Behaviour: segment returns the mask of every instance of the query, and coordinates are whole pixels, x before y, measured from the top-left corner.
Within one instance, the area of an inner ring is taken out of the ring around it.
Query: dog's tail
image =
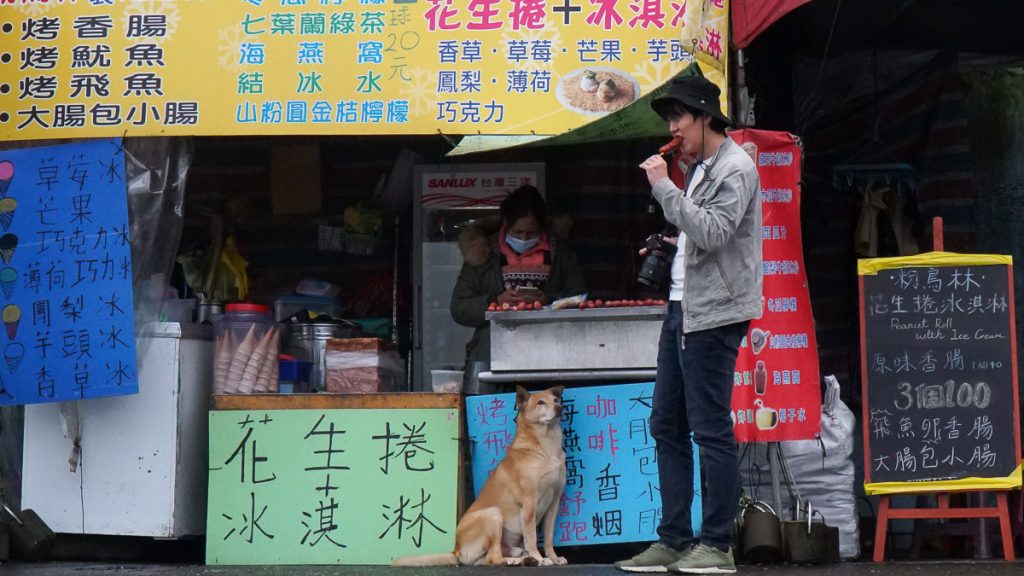
[[[435,566],[458,566],[458,561],[456,557],[452,552],[445,554],[441,554],[413,556],[397,558],[392,562],[392,566],[420,567]]]

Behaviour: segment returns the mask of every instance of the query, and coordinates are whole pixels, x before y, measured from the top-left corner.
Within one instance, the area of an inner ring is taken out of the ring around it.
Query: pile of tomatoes
[[[581,310],[587,309],[602,308],[634,307],[647,306],[665,306],[667,302],[661,299],[610,300],[607,301],[598,299],[581,302],[576,307]],[[489,312],[543,310],[543,305],[538,301],[527,303],[512,304],[506,303],[499,305],[496,303],[489,303],[487,310]]]
[[[638,299],[616,300],[604,300],[598,299],[596,300],[590,300],[582,302],[578,305],[578,309],[609,308],[628,307],[651,306],[665,306],[667,301],[659,299]]]
[[[539,301],[533,301],[535,302],[528,303],[524,302],[513,305],[508,303],[504,303],[500,305],[496,303],[489,303],[487,310],[488,312],[509,311],[516,311],[539,310],[543,310],[543,304]]]

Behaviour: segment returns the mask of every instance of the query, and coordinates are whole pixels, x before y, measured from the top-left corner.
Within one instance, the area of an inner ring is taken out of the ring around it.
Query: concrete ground
[[[81,536],[61,534],[41,562],[17,560],[0,563],[0,576],[362,576],[498,576],[502,575],[573,576],[623,576],[610,564],[616,560],[629,557],[646,548],[647,542],[583,547],[565,547],[557,550],[571,562],[569,566],[533,568],[446,567],[442,568],[394,568],[387,566],[204,566],[205,542],[201,537],[170,540],[116,536]],[[1000,560],[966,560],[978,557],[971,538],[949,537],[923,540],[917,551],[923,561],[910,556],[909,538],[894,538],[888,552],[895,559],[879,565],[863,559],[870,558],[870,551],[865,550],[861,560],[814,566],[783,564],[740,564],[739,576],[930,576],[1024,576],[1024,561],[1007,562]],[[1001,559],[1002,547],[993,541],[984,551]]]
[[[503,575],[570,576],[620,576],[625,574],[606,564],[587,564],[542,568],[497,568],[475,567],[440,568],[402,568],[359,566],[257,566],[253,567],[150,564],[111,564],[68,562],[48,562],[44,563],[8,563],[0,566],[0,575],[35,576],[378,576],[389,575],[430,576],[499,576]],[[865,562],[850,562],[820,566],[798,566],[779,564],[768,566],[740,566],[738,574],[742,576],[769,576],[785,574],[795,576],[1019,576],[1024,573],[1024,563],[996,561],[920,562],[899,561],[880,564]]]

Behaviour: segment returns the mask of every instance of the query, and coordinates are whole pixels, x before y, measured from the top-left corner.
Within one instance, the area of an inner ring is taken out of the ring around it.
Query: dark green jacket
[[[472,238],[463,233],[460,241],[464,262],[451,297],[450,310],[453,318],[458,324],[476,328],[473,336],[466,346],[467,369],[473,361],[490,361],[490,326],[484,315],[489,304],[496,301],[497,296],[504,291],[496,238],[484,237],[487,242],[482,242],[479,236],[471,232]],[[551,239],[554,249],[550,276],[543,291],[550,301],[585,292],[584,278],[576,255],[565,243]]]

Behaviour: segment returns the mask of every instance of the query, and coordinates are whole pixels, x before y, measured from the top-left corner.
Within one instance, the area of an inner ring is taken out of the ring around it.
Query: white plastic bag
[[[854,414],[839,398],[839,383],[832,375],[825,377],[826,388],[822,409],[820,439],[811,440],[779,442],[783,458],[796,484],[794,492],[804,501],[810,501],[815,509],[821,512],[828,525],[839,527],[840,557],[844,559],[856,559],[860,553],[859,529],[854,490],[854,466],[851,458],[853,451],[856,420]],[[762,443],[744,451],[741,466],[741,480],[749,495],[756,499],[770,501],[772,490],[769,471],[767,450]],[[781,489],[783,510],[791,510],[794,504],[784,484]],[[784,478],[780,470],[779,477]]]

